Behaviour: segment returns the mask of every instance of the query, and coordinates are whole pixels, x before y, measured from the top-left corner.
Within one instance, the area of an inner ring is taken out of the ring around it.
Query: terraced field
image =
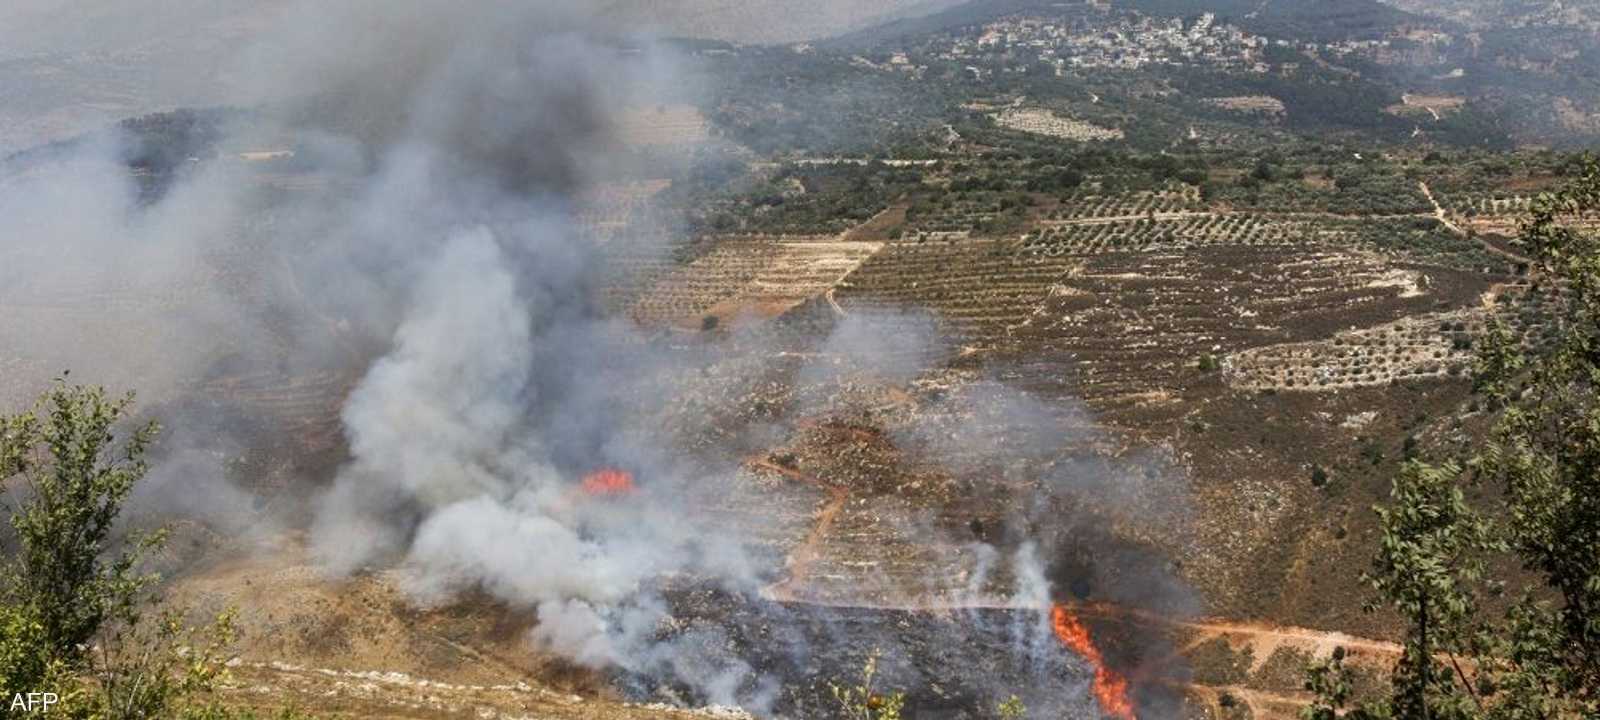
[[[582,200],[579,221],[586,231],[603,241],[623,230],[636,227],[641,217],[649,211],[651,199],[672,185],[666,178],[625,183],[614,183],[598,186]]]
[[[698,327],[714,316],[719,322],[745,315],[768,317],[778,316],[810,298],[826,292],[883,247],[880,243],[840,242],[826,237],[805,243],[787,239],[777,243],[763,238],[728,238],[716,242],[714,248],[685,265],[667,272],[633,304],[628,314],[642,324],[668,324]]]
[[[959,199],[935,206],[932,210],[918,215],[906,225],[906,236],[908,241],[940,241],[963,240],[970,238],[976,228],[992,221],[1001,211],[998,198],[964,197]]]
[[[1198,188],[1186,185],[1180,185],[1156,192],[1101,195],[1091,191],[1082,191],[1041,218],[1044,224],[1048,225],[1050,221],[1064,221],[1109,218],[1141,218],[1153,213],[1160,215],[1193,212],[1201,212],[1209,210],[1202,201]]]
[[[1013,240],[972,240],[952,243],[890,243],[846,278],[835,295],[844,310],[926,308],[933,310],[960,343],[991,344],[1030,317],[1058,278],[1073,266],[1073,261],[1024,254]]]
[[[8,365],[11,372],[0,373],[0,401],[11,407],[26,403],[64,370],[92,376],[113,388],[138,388],[146,401],[159,402],[175,399],[197,368],[174,368],[163,349],[195,342],[192,329],[180,320],[204,311],[209,294],[218,290],[206,277],[196,277],[192,283],[148,285],[129,282],[75,287],[65,283],[51,283],[49,296],[37,296],[27,283],[14,285],[0,292],[0,341],[0,364]],[[219,331],[211,357],[219,360],[237,347],[243,338]],[[59,351],[60,356],[25,351],[29,342]]]
[[[1174,405],[1185,398],[1182,388],[1193,383],[1202,357],[1299,338],[1320,338],[1364,317],[1397,317],[1430,306],[1438,299],[1415,289],[1425,276],[1421,271],[1397,272],[1379,256],[1313,246],[1234,246],[1213,247],[1202,253],[1173,250],[1136,253],[1107,252],[1085,257],[1080,269],[1066,277],[1030,321],[1015,332],[1020,377],[1067,378],[1075,393],[1103,410],[1140,404]]]
[[[1519,225],[1527,219],[1532,206],[1533,197],[1528,195],[1472,192],[1442,193],[1438,200],[1441,207],[1458,225],[1482,234],[1509,236],[1515,235]]]
[[[696,107],[688,105],[661,105],[663,106],[632,108],[622,114],[617,129],[620,136],[624,141],[636,146],[651,147],[667,146],[688,149],[707,141],[711,126]]]
[[[1472,336],[1481,333],[1487,313],[1481,310],[1463,310],[1416,316],[1374,327],[1339,332],[1330,340],[1269,346],[1239,353],[1222,361],[1229,383],[1242,389],[1329,390],[1367,385],[1384,385],[1394,381],[1467,376],[1472,362]]]
[[[1170,249],[1226,245],[1264,246],[1335,242],[1345,237],[1345,231],[1337,226],[1306,220],[1283,219],[1257,214],[1222,214],[1178,212],[1133,219],[1122,217],[1041,223],[1041,227],[1026,238],[1025,246],[1028,252],[1041,256],[1054,257],[1071,254],[1087,254],[1137,249]]]
[[[358,379],[353,373],[325,370],[299,375],[287,375],[269,372],[240,375],[228,375],[203,384],[200,389],[201,394],[238,404],[264,416],[258,420],[286,432],[308,452],[328,451],[337,448],[343,440],[340,413],[344,399],[354,387]]]

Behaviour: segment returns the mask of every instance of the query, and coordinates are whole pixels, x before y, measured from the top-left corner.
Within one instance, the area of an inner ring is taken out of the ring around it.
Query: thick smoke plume
[[[693,84],[668,51],[610,28],[603,34],[566,2],[371,1],[288,5],[231,68],[243,111],[224,125],[219,159],[184,162],[159,182],[125,176],[123,139],[105,136],[0,178],[0,231],[8,262],[0,266],[0,301],[23,312],[0,314],[0,340],[27,353],[0,366],[0,398],[13,405],[61,369],[114,387],[137,388],[171,427],[165,455],[139,504],[147,512],[185,511],[220,523],[252,521],[250,494],[227,484],[225,460],[251,444],[256,424],[224,404],[195,401],[210,384],[235,391],[244,378],[330,377],[347,455],[328,484],[307,501],[311,550],[331,575],[398,566],[415,601],[441,604],[475,590],[539,616],[531,642],[578,662],[689,689],[697,700],[765,708],[776,698],[776,682],[727,646],[753,627],[777,627],[765,666],[814,669],[818,643],[895,646],[891,631],[864,630],[849,617],[825,617],[814,634],[785,614],[663,631],[674,610],[659,586],[665,576],[692,575],[735,597],[757,598],[782,570],[737,530],[709,526],[697,511],[733,491],[740,458],[674,451],[668,419],[694,369],[726,360],[717,350],[672,348],[599,311],[594,299],[607,254],[576,220],[584,195],[596,182],[627,177],[635,158],[616,134],[619,112],[665,101]],[[1013,600],[1039,609],[1022,620],[971,615],[973,631],[1015,642],[1042,679],[1058,676],[1061,653],[1044,624],[1061,542],[1035,538],[1032,526],[1055,521],[1062,502],[1130,507],[1156,486],[1143,462],[1094,467],[1050,455],[1070,428],[1051,423],[1046,406],[996,383],[976,383],[954,426],[908,423],[897,440],[962,473],[973,457],[939,451],[978,447],[1013,464],[1051,467],[1043,499],[1019,511],[1002,549],[968,538],[979,561],[971,597],[992,593],[988,579],[1004,573]],[[795,377],[807,389],[857,381],[904,386],[947,349],[931,318],[911,313],[845,317]],[[229,154],[291,144],[316,187],[284,190]],[[625,468],[639,477],[637,491],[615,497],[584,497],[579,480],[602,466]],[[770,344],[757,333],[735,339],[733,354]],[[1040,707],[1068,708],[1050,689],[1032,688]],[[1160,583],[1156,580],[1107,584],[1134,595]],[[823,410],[827,388],[797,398]]]
[[[117,387],[137,387],[171,426],[165,457],[140,504],[152,512],[179,508],[218,519],[192,498],[219,498],[238,517],[249,505],[223,482],[223,460],[243,443],[215,409],[187,401],[210,378],[359,373],[340,414],[350,457],[312,507],[311,547],[331,573],[351,572],[372,563],[400,563],[419,602],[446,601],[459,590],[480,589],[541,616],[533,640],[582,663],[669,674],[680,657],[646,646],[663,611],[643,586],[665,573],[694,570],[753,588],[753,570],[736,543],[685,523],[676,500],[704,468],[679,465],[629,422],[631,408],[659,403],[650,384],[668,362],[628,329],[601,319],[592,303],[600,250],[576,223],[582,196],[595,182],[627,173],[631,157],[616,133],[615,118],[629,108],[651,107],[687,83],[663,50],[610,29],[604,35],[565,3],[401,1],[287,6],[233,68],[247,112],[224,131],[221,159],[187,164],[155,198],[123,171],[123,139],[108,135],[6,176],[0,234],[6,238],[5,302],[28,311],[7,315],[4,337],[27,352],[5,373],[8,404],[19,401],[60,369]],[[325,180],[327,192],[279,193],[227,154],[285,142]],[[638,497],[589,502],[573,493],[581,473],[603,464],[649,470]],[[680,680],[728,702],[741,684],[737,664],[713,663]]]

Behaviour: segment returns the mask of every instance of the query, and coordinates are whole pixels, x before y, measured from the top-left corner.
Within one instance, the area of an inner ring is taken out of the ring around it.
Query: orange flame
[[[1136,720],[1133,705],[1128,695],[1128,682],[1126,678],[1106,666],[1104,659],[1085,625],[1065,605],[1054,605],[1051,616],[1054,633],[1062,643],[1089,663],[1094,670],[1093,692],[1105,714],[1120,720]]]
[[[604,468],[586,475],[581,484],[581,489],[587,495],[594,497],[612,497],[629,495],[634,492],[635,486],[632,474],[626,471],[614,468]]]

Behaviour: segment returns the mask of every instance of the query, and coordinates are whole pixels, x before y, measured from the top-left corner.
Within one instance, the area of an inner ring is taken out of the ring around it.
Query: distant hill
[[[1557,0],[1384,0],[1387,4],[1413,13],[1452,20],[1477,29],[1499,28],[1542,27],[1586,29],[1590,32],[1600,32],[1600,4]]]
[[[672,4],[651,0],[611,0],[597,5],[605,15],[633,24],[643,24],[658,32],[693,37],[721,39],[745,43],[788,43],[829,37],[863,28],[942,10],[963,0],[817,0],[806,2],[793,2],[789,0],[681,0]]]
[[[824,44],[835,47],[868,47],[881,43],[936,33],[946,32],[983,24],[1004,16],[1022,13],[1048,13],[1061,10],[1064,6],[1082,6],[1084,2],[1062,2],[1058,0],[973,0],[940,11],[912,17],[906,17],[836,37]]]
[[[186,107],[206,106],[239,101],[232,59],[285,9],[299,4],[293,0],[0,0],[0,115],[0,155],[88,132],[129,117]],[[800,3],[781,0],[603,0],[591,7],[618,28],[638,28],[669,35],[713,38],[745,43],[789,42],[829,36],[945,8],[962,0],[822,0]]]

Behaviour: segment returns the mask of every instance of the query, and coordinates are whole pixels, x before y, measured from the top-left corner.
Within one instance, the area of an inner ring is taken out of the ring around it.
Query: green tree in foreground
[[[1485,553],[1496,548],[1490,525],[1468,506],[1458,482],[1462,469],[1450,463],[1435,467],[1414,460],[1406,462],[1393,484],[1390,506],[1377,508],[1383,535],[1368,581],[1408,623],[1402,656],[1394,670],[1392,708],[1396,716],[1410,718],[1471,718],[1476,693],[1459,659],[1483,650],[1475,641],[1475,619],[1478,615],[1477,588],[1483,578]]]
[[[163,541],[161,532],[117,540],[112,531],[125,501],[147,469],[144,454],[159,428],[153,423],[136,426],[120,437],[133,396],[108,400],[103,390],[57,383],[30,411],[0,419],[0,485],[12,533],[4,542],[7,555],[0,567],[0,700],[0,714],[13,715],[9,700],[17,693],[54,693],[61,699],[50,714],[76,718],[226,718],[232,715],[209,698],[223,676],[232,633],[228,615],[209,628],[187,628],[174,611],[152,616],[154,575],[139,573],[140,561]]]
[[[1518,242],[1534,261],[1531,293],[1544,309],[1542,341],[1518,337],[1501,324],[1494,325],[1478,349],[1477,389],[1494,413],[1492,429],[1465,466],[1408,461],[1395,480],[1389,505],[1378,509],[1384,538],[1367,581],[1407,622],[1404,653],[1395,670],[1387,704],[1351,710],[1344,717],[1515,719],[1600,717],[1600,398],[1600,238],[1573,221],[1600,214],[1600,166],[1590,159],[1581,176],[1561,191],[1540,196]],[[1306,685],[1319,697],[1304,715],[1319,720],[1337,717],[1349,699],[1348,678],[1340,662],[1315,666]],[[1502,617],[1488,617],[1477,598],[1517,583],[1527,586]],[[1463,498],[1462,483],[1480,483],[1504,506],[1477,512]],[[1519,567],[1516,577],[1486,578],[1484,567]]]
[[[1574,713],[1600,718],[1600,397],[1600,241],[1600,237],[1567,221],[1600,212],[1600,165],[1590,158],[1580,179],[1559,193],[1540,197],[1521,241],[1536,263],[1534,276],[1543,288],[1554,342],[1523,361],[1507,330],[1492,332],[1481,366],[1481,385],[1492,404],[1503,409],[1489,442],[1478,460],[1480,474],[1502,487],[1508,504],[1505,538],[1524,569],[1542,579],[1543,589],[1527,592],[1508,618],[1511,632],[1500,654],[1516,674],[1506,689],[1527,712]]]
[[[143,553],[160,543],[160,536],[139,537],[126,547],[108,554],[108,540],[125,499],[148,468],[142,456],[159,429],[152,423],[134,429],[119,447],[112,427],[127,412],[132,396],[109,402],[102,391],[56,386],[37,410],[5,419],[0,427],[0,477],[7,478],[8,489],[24,498],[18,507],[7,508],[18,545],[17,558],[5,571],[5,591],[11,603],[27,607],[41,628],[43,642],[52,647],[73,648],[87,643],[109,615],[124,613],[150,579],[133,573]]]
[[[1308,669],[1304,687],[1313,694],[1314,700],[1301,713],[1304,720],[1335,720],[1343,716],[1355,720],[1373,717],[1373,713],[1360,709],[1346,712],[1346,707],[1353,693],[1353,680],[1351,671],[1344,666],[1345,652],[1344,647],[1336,647],[1328,660],[1315,663]]]

